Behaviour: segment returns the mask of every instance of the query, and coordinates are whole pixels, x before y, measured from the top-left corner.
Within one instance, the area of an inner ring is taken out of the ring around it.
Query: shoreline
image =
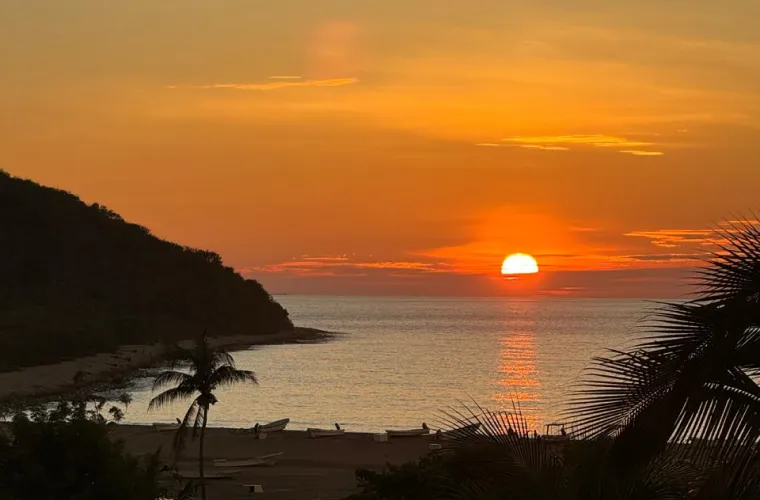
[[[177,345],[183,348],[193,347],[195,340],[186,340],[171,344],[124,345],[114,352],[103,353],[66,360],[53,364],[33,366],[10,372],[0,373],[0,403],[18,403],[41,402],[69,393],[84,391],[92,392],[114,390],[126,386],[138,370],[155,367],[165,361],[170,349]],[[338,333],[303,327],[294,327],[293,329],[271,334],[209,337],[210,344],[215,348],[223,348],[230,351],[241,350],[258,346],[327,341]]]

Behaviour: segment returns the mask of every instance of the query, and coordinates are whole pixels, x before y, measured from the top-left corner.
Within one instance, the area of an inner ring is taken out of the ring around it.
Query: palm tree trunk
[[[204,412],[203,419],[200,436],[199,453],[199,473],[201,485],[202,500],[206,500],[206,487],[204,473],[204,442],[205,434],[208,412],[208,406],[204,406],[202,410]]]

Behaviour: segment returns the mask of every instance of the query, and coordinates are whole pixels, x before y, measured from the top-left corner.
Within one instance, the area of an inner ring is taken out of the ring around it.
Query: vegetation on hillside
[[[416,464],[388,468],[383,472],[358,471],[360,490],[351,500],[488,500],[492,499],[591,500],[667,500],[671,499],[718,500],[747,500],[760,498],[760,280],[760,225],[755,221],[729,223],[717,239],[723,242],[701,274],[698,286],[689,303],[664,303],[646,337],[627,351],[614,351],[593,361],[567,412],[573,440],[528,439],[527,427],[520,415],[480,411],[451,419],[452,428],[481,423],[479,433],[456,440],[446,452],[435,452]]]
[[[224,264],[217,253],[185,247],[156,238],[144,227],[126,222],[116,213],[99,204],[87,205],[70,193],[42,186],[0,171],[0,371],[115,349],[118,345],[185,340],[206,328],[219,335],[272,333],[292,327],[287,312],[255,281],[245,279]]]

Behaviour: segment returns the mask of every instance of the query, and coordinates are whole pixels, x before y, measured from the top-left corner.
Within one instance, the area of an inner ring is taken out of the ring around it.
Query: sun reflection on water
[[[492,395],[492,399],[498,403],[501,409],[508,410],[515,408],[522,413],[530,429],[538,429],[540,423],[543,419],[541,413],[541,386],[537,364],[537,353],[535,328],[538,309],[535,302],[516,302],[504,304],[508,309],[509,322],[504,324],[505,330],[499,342],[500,350],[498,370],[499,376],[497,392]]]

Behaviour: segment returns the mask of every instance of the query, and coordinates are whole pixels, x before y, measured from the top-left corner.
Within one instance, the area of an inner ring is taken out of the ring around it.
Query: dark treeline
[[[260,334],[278,331],[292,327],[287,313],[258,282],[245,279],[224,264],[217,253],[185,247],[156,238],[144,227],[126,222],[116,213],[99,204],[89,206],[70,193],[41,186],[31,181],[13,177],[0,170],[0,370],[51,362],[111,349],[123,344],[169,342],[197,337],[199,331],[207,328],[216,334]]]

